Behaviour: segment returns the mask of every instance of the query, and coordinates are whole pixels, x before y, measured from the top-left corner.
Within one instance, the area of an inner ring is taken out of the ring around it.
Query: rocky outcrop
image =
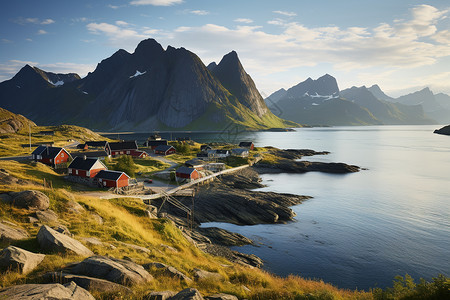
[[[205,228],[196,228],[200,233],[208,238],[212,243],[221,245],[226,246],[239,246],[251,244],[254,242],[252,240],[240,234],[228,231],[227,230],[215,227],[209,227]]]
[[[100,256],[93,256],[86,259],[81,262],[71,266],[65,270],[68,273],[103,279],[120,284],[128,286],[147,282],[153,280],[153,278],[142,266],[130,261]]]
[[[344,164],[346,163],[329,163],[319,162],[299,161],[285,160],[281,160],[273,164],[264,162],[258,163],[255,169],[261,173],[303,173],[307,172],[316,171],[328,173],[335,173],[339,174],[348,173],[359,172],[360,170],[359,166]]]
[[[216,280],[220,281],[224,280],[224,276],[219,273],[215,272],[211,272],[204,270],[196,268],[195,268],[193,272],[194,272],[194,276],[195,280]]]
[[[434,133],[439,134],[446,135],[450,135],[450,125],[446,126],[445,126],[439,129],[436,129],[434,132]]]
[[[17,207],[22,208],[33,210],[47,210],[49,207],[50,200],[45,194],[39,191],[30,190],[14,193],[10,193],[12,204]]]
[[[0,107],[0,134],[9,134],[18,132],[20,129],[24,128],[28,128],[29,126],[33,127],[37,125],[36,124],[28,119],[21,115],[15,114],[7,110]]]
[[[194,288],[186,288],[178,293],[174,296],[169,299],[171,300],[202,300],[204,299],[198,290]]]
[[[49,252],[70,253],[74,253],[78,255],[86,256],[93,255],[93,252],[87,248],[80,242],[64,234],[60,233],[45,225],[40,228],[40,229],[37,235],[37,240],[42,249]]]
[[[176,295],[176,292],[170,291],[154,291],[152,292],[151,292],[144,297],[145,300],[168,300],[175,295]]]
[[[54,300],[58,299],[71,300],[96,300],[89,292],[72,282],[63,285],[59,284],[27,284],[11,286],[4,289],[0,290],[0,299],[19,300],[30,300],[45,299]]]
[[[147,263],[143,265],[144,269],[149,270],[155,270],[158,274],[172,278],[178,279],[186,282],[190,282],[193,280],[175,268],[171,266],[162,263],[154,262],[152,263]]]
[[[322,151],[318,152],[314,150],[308,149],[280,149],[272,147],[267,147],[269,153],[279,158],[290,159],[288,160],[300,159],[305,156],[326,155],[330,153],[326,151]]]
[[[207,253],[216,256],[220,256],[225,258],[231,262],[238,264],[241,264],[247,266],[260,268],[263,264],[263,262],[260,258],[255,255],[251,254],[246,254],[235,251],[227,247],[214,244],[206,244],[202,250]]]
[[[33,253],[23,249],[14,246],[10,246],[0,251],[0,270],[5,271],[5,270],[18,271],[23,274],[26,274],[32,271],[35,267],[39,265],[45,257],[45,255]]]
[[[29,238],[29,234],[23,229],[18,227],[13,224],[8,222],[9,225],[6,224],[5,221],[0,220],[0,240],[1,242],[8,241],[20,240]]]
[[[93,291],[113,293],[118,292],[126,293],[131,294],[132,290],[124,286],[107,280],[91,277],[79,275],[69,274],[61,272],[51,272],[44,275],[45,279],[48,281],[58,283],[67,283],[74,282],[79,286],[89,291]]]
[[[52,210],[47,210],[43,211],[36,211],[36,216],[39,221],[43,223],[52,223],[57,221],[58,219],[58,215]]]

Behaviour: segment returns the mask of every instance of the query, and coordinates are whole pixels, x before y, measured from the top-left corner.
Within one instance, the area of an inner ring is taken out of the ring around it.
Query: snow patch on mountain
[[[49,78],[48,81],[48,82],[54,86],[55,86],[55,87],[64,85],[64,81],[61,80],[56,82],[57,83],[53,83]]]
[[[128,77],[131,78],[137,77],[143,75],[148,71],[141,72],[137,70],[136,69],[136,73],[133,75]]]

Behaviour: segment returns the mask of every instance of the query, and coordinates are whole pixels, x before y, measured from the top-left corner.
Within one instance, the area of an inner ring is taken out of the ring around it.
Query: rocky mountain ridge
[[[250,76],[246,73],[234,51],[224,57],[212,73],[195,54],[183,48],[168,47],[165,51],[158,42],[152,39],[148,39],[139,43],[133,54],[121,49],[99,63],[95,70],[82,79],[76,74],[53,74],[26,65],[10,80],[0,83],[0,106],[15,112],[21,113],[37,122],[48,125],[73,124],[85,126],[93,129],[116,130],[191,129],[198,130],[220,130],[231,124],[254,129],[277,127],[296,126],[291,122],[286,122],[278,118],[269,111]]]

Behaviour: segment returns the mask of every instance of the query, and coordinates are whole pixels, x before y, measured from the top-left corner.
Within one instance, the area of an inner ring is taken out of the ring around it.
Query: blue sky
[[[326,73],[335,76],[341,89],[356,86],[377,84],[390,95],[396,96],[428,86],[435,92],[450,93],[450,2],[442,0],[427,1],[381,0],[375,1],[335,0],[297,1],[283,0],[274,1],[262,0],[221,1],[211,0],[152,0],[104,1],[100,0],[56,1],[15,0],[0,2],[0,81],[9,79],[27,63],[48,71],[61,73],[76,72],[82,77],[94,70],[97,63],[111,55],[120,48],[133,52],[138,43],[145,38],[154,38],[164,46],[183,47],[196,53],[206,65],[213,61],[219,62],[223,55],[233,50],[237,52],[246,71],[251,75],[260,91],[266,95],[282,87],[288,88],[309,77],[316,78]]]

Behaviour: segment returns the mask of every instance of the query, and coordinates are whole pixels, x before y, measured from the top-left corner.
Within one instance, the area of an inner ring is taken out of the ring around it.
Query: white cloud
[[[29,42],[30,42],[34,41],[30,38],[26,38],[25,40]]]
[[[192,14],[204,16],[202,15],[209,15],[207,14],[211,13],[205,10],[191,10],[190,13]]]
[[[55,23],[55,21],[51,19],[46,19],[44,20],[39,24],[46,25]]]
[[[294,12],[290,12],[277,10],[272,12],[278,14],[279,14],[290,17],[296,16],[298,15]]]
[[[9,44],[13,42],[12,41],[4,38],[0,40],[1,42],[1,43],[5,44]]]
[[[48,32],[44,30],[40,29],[41,30],[38,30],[37,34],[39,35],[43,35],[48,34]]]
[[[121,26],[129,26],[130,24],[124,21],[119,21],[121,20],[117,21],[116,22],[115,21],[116,25]]]
[[[253,20],[248,18],[238,18],[233,21],[239,23],[244,23],[248,24],[253,23]]]
[[[132,5],[137,5],[135,6],[144,5],[163,6],[171,6],[171,5],[183,3],[183,0],[134,0],[129,3]]]

